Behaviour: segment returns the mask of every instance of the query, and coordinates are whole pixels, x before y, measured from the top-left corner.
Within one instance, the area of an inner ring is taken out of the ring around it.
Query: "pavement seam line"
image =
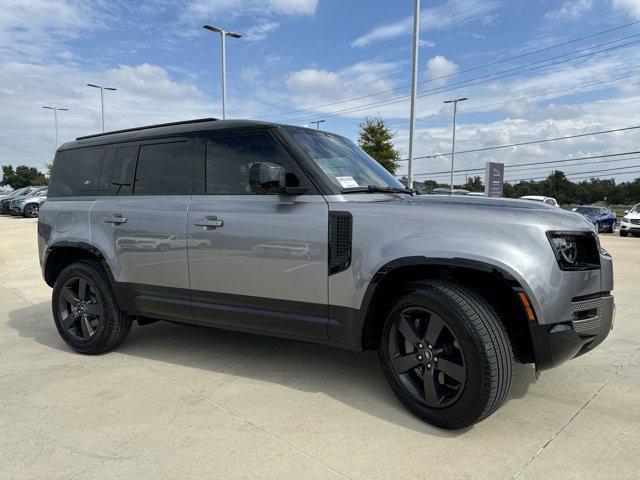
[[[170,376],[164,374],[150,367],[145,365],[149,369],[153,371],[157,374],[167,379],[214,406],[218,409],[236,418],[274,440],[278,442],[315,463],[330,471],[344,480],[351,480],[351,479],[337,470],[325,463],[315,458],[289,443],[252,422],[212,400],[204,395],[181,383]]]
[[[637,349],[636,353],[632,355],[629,359],[618,366],[615,372],[606,380],[602,386],[597,389],[594,393],[574,415],[556,432],[551,437],[516,473],[512,476],[512,480],[517,479],[519,475],[527,469],[534,461],[570,424],[598,395],[620,372],[627,364],[634,360],[637,355],[637,353],[640,349]]]

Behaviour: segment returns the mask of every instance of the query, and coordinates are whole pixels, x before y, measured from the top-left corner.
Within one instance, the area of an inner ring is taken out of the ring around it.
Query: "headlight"
[[[629,218],[627,217],[623,217],[621,221],[625,223],[629,223]]]
[[[599,243],[596,235],[592,233],[552,232],[547,232],[547,236],[551,244],[559,266],[561,270],[569,271],[574,270],[588,270],[600,268],[600,252]]]

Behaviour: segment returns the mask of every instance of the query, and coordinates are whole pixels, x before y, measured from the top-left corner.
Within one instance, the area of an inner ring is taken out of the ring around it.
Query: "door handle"
[[[119,214],[114,214],[113,216],[104,218],[104,222],[108,223],[119,224],[125,223],[127,222],[127,218],[122,216]]]
[[[194,220],[194,225],[203,227],[208,228],[218,228],[223,226],[223,221],[218,219],[214,216],[208,216],[204,218],[199,218]]]

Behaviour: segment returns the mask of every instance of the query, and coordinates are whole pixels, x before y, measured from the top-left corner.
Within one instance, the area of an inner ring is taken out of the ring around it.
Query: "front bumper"
[[[23,211],[23,209],[21,205],[11,205],[10,208],[10,213],[14,215],[22,215]]]
[[[613,326],[615,311],[614,297],[608,293],[584,299],[578,299],[571,303],[572,320],[565,322],[547,325],[533,324],[529,326],[533,345],[536,365],[537,370],[545,370],[590,351],[602,342],[606,338]]]

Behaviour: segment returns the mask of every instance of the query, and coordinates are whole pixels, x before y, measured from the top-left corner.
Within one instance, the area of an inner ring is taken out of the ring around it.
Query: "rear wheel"
[[[38,217],[39,207],[39,205],[35,204],[29,204],[24,208],[23,215],[26,217],[30,218],[34,218]]]
[[[101,353],[114,348],[124,340],[130,331],[132,322],[130,317],[119,309],[108,278],[99,263],[94,260],[83,260],[70,265],[61,272],[54,285],[52,296],[52,306],[55,324],[63,340],[72,348],[80,353],[91,354]]]
[[[511,384],[513,357],[510,341],[505,330],[496,313],[486,300],[473,291],[455,282],[443,280],[425,280],[407,285],[406,291],[396,300],[387,317],[379,350],[379,356],[386,377],[392,389],[401,402],[416,415],[433,424],[445,428],[463,428],[483,419],[495,411],[505,400]]]

